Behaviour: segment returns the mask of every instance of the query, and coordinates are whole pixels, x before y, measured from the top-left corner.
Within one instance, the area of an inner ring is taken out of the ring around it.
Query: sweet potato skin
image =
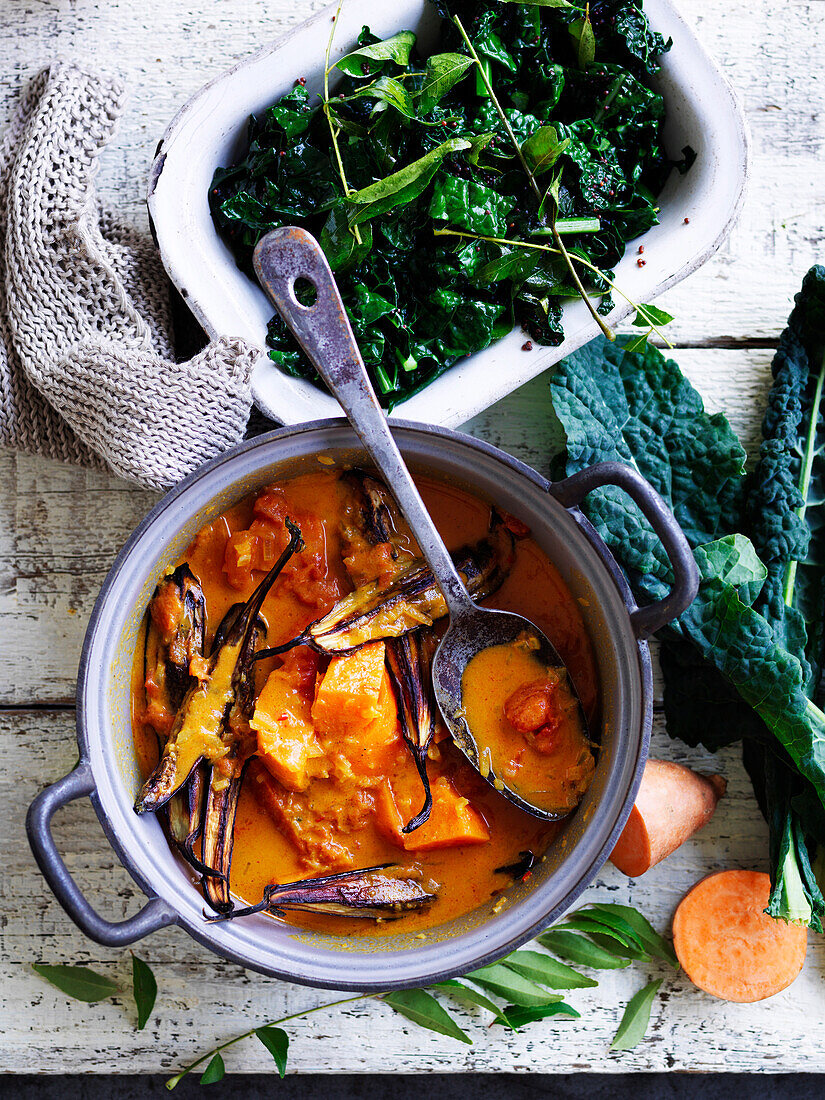
[[[724,1000],[737,1003],[750,1003],[771,997],[791,984],[801,971],[806,956],[807,928],[769,917],[764,911],[770,897],[770,879],[767,874],[743,870],[727,870],[708,876],[691,889],[677,908],[672,925],[674,946],[679,962],[692,982],[705,992]]]
[[[633,810],[610,858],[620,871],[630,877],[638,877],[667,857],[711,819],[719,800],[725,794],[726,780],[720,775],[703,776],[682,765],[670,761],[648,760]]]

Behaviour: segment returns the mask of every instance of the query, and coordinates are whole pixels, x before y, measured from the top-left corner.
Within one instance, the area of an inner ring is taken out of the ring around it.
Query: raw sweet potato
[[[610,857],[616,868],[630,877],[638,877],[669,855],[711,819],[719,799],[725,794],[726,782],[720,775],[703,776],[682,765],[666,761],[648,760],[635,804],[625,827]]]
[[[741,870],[730,870],[712,874],[693,887],[677,907],[673,922],[674,949],[687,976],[702,990],[727,1001],[749,1003],[773,996],[791,984],[800,972],[806,955],[807,935],[805,928],[768,916],[764,911],[770,896],[770,879],[767,874]]]

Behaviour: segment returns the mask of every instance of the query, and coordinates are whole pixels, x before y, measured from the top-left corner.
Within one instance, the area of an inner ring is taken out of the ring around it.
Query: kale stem
[[[601,122],[607,109],[611,104],[622,88],[626,80],[628,73],[623,73],[615,79],[607,95],[595,114],[593,118],[593,124],[598,126]]]
[[[335,32],[343,5],[344,0],[340,0],[332,23],[325,54],[324,87],[323,110],[329,126],[332,144],[340,178],[345,196],[349,196],[351,192],[346,176],[338,141],[338,132],[334,126],[329,106],[329,88],[330,58]],[[349,228],[359,245],[363,242],[358,225]]]
[[[542,196],[535,179],[530,169],[517,138],[495,93],[484,66],[458,16],[453,16],[453,21],[464,41],[470,54],[478,68],[483,82],[493,105],[513,145],[519,160],[528,178],[532,188],[539,202],[541,202]]]
[[[563,257],[569,272],[580,295],[587,306],[592,316],[607,339],[614,343],[616,335],[599,314],[586,292],[580,278],[573,265],[571,257],[563,242],[554,220],[552,227],[553,238],[557,245],[557,249]],[[591,263],[590,267],[595,267]]]
[[[809,491],[816,448],[816,433],[819,420],[819,412],[825,381],[825,356],[823,354],[812,404],[798,488],[803,501],[796,513],[804,522],[807,509]],[[798,562],[794,558],[788,563],[783,590],[783,599],[786,606],[792,606]]]
[[[193,1070],[222,1051],[254,1035],[260,1028],[277,1026],[309,1015],[316,1012],[363,1000],[384,997],[385,992],[373,994],[361,994],[334,1002],[322,1004],[257,1026],[215,1047],[189,1065],[179,1073],[165,1082],[167,1090],[173,1090],[181,1079]]]
[[[600,218],[571,217],[556,220],[555,225],[558,234],[574,234],[594,232],[599,232],[601,228]],[[552,229],[546,226],[530,232],[530,236],[537,237],[552,236]]]
[[[652,328],[669,348],[673,347],[669,340],[641,306],[627,295],[599,268],[590,261],[576,254],[570,254],[563,250],[563,242],[559,241],[562,245],[562,249],[553,246],[518,240],[503,238],[482,236],[462,231],[447,229],[435,229],[434,236],[455,236],[460,238],[485,241],[486,242],[543,251],[558,255],[565,256],[576,261],[591,270],[635,309],[641,312]],[[584,299],[589,302],[589,298]]]
[[[542,195],[519,142],[494,91],[484,66],[479,57],[458,16],[453,16],[453,20],[478,68],[491,101],[513,145],[520,163],[526,174],[540,206],[542,201]],[[559,252],[563,256],[574,284],[592,316],[603,333],[609,340],[614,341],[615,335],[599,314],[586,292],[577,273],[572,264],[570,257],[558,231],[553,224],[551,231]]]

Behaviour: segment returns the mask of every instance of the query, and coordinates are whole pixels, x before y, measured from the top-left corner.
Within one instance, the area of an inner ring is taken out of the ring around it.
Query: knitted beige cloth
[[[0,285],[0,444],[88,466],[104,467],[150,488],[164,488],[243,437],[251,407],[249,375],[259,350],[236,339],[217,339],[187,363],[173,361],[167,279],[150,241],[99,210],[94,186],[97,158],[110,139],[123,106],[123,86],[67,63],[58,63],[40,73],[25,93],[0,147],[0,243],[3,249]]]

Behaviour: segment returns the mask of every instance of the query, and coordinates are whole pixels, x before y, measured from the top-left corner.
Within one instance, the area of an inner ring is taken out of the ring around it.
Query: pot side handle
[[[73,771],[42,791],[30,805],[26,820],[27,835],[37,864],[60,904],[85,935],[103,945],[113,947],[129,944],[153,932],[176,922],[176,913],[166,902],[154,896],[140,912],[121,922],[111,922],[100,916],[90,905],[74,881],[57,849],[51,831],[51,820],[55,812],[65,804],[92,793],[96,787],[88,760],[82,760]]]
[[[619,462],[606,462],[591,466],[549,486],[549,493],[566,508],[577,506],[590,491],[609,484],[625,491],[637,505],[662,543],[674,573],[674,584],[666,597],[643,608],[637,608],[630,615],[631,625],[638,639],[646,638],[683,612],[693,601],[698,590],[700,576],[697,564],[686,538],[674,516],[662,498],[642,476],[631,467]]]

